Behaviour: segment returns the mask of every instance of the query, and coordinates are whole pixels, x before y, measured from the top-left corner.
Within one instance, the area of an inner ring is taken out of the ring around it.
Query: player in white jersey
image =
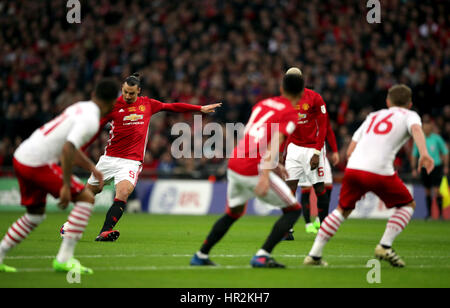
[[[57,271],[67,272],[71,271],[83,274],[91,274],[92,270],[81,265],[79,261],[73,258],[75,247],[86,227],[94,205],[94,196],[72,173],[73,164],[77,165],[91,172],[103,184],[103,175],[95,168],[95,164],[82,153],[79,149],[95,135],[99,129],[100,117],[105,115],[111,111],[119,89],[118,84],[112,80],[106,79],[99,82],[96,87],[91,101],[81,102],[76,103],[69,107],[60,115],[37,130],[19,146],[14,155],[13,164],[19,184],[21,196],[21,204],[26,207],[26,214],[17,220],[9,229],[0,244],[0,272],[16,272],[15,268],[5,265],[3,261],[8,251],[25,239],[31,231],[44,221],[45,215],[46,198],[48,193],[59,199],[59,207],[65,209],[72,200],[75,205],[69,216],[64,238],[57,256],[53,262],[53,268]],[[61,166],[57,165],[61,157]]]
[[[350,156],[342,183],[338,208],[325,218],[321,226],[309,255],[304,259],[304,264],[311,265],[326,265],[326,262],[322,261],[322,252],[325,245],[337,231],[341,223],[348,217],[355,207],[356,202],[362,198],[367,192],[372,191],[384,202],[387,208],[396,208],[395,212],[389,219],[383,236],[375,249],[375,256],[380,259],[388,261],[395,267],[402,267],[406,264],[395,252],[391,247],[394,240],[403,230],[409,222],[415,209],[415,201],[408,190],[395,171],[393,165],[396,154],[408,139],[412,136],[419,150],[420,156],[418,170],[425,168],[429,174],[434,167],[434,162],[428,153],[419,115],[415,112],[409,110],[412,106],[412,93],[410,88],[404,85],[398,85],[391,88],[388,93],[387,100],[388,109],[384,109],[370,114],[365,121],[354,134],[347,153]]]

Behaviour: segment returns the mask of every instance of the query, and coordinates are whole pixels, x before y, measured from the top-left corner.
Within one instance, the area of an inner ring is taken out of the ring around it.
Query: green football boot
[[[8,266],[4,264],[0,264],[0,272],[5,272],[10,273],[17,272],[17,269],[13,267]]]
[[[57,258],[53,260],[53,267],[56,272],[68,272],[72,271],[77,272],[81,274],[93,274],[93,270],[89,268],[82,266],[78,260],[74,258],[71,258],[70,260],[64,263],[57,262]]]
[[[305,225],[305,227],[306,233],[311,234],[317,234],[318,232],[318,231],[314,225],[315,224],[309,223]]]
[[[317,218],[313,224],[314,228],[317,230],[316,234],[320,228],[320,224],[321,225],[319,218],[318,220]]]

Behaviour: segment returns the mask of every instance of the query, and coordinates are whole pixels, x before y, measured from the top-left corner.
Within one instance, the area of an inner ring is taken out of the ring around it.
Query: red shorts
[[[16,176],[18,180],[21,194],[21,204],[25,206],[32,206],[46,204],[46,198],[48,192],[55,198],[59,198],[60,189],[63,185],[63,173],[61,167],[55,164],[38,167],[30,167],[22,164],[15,159],[13,159],[13,164]],[[84,184],[73,176],[71,177],[71,188],[72,200],[84,189]]]
[[[344,209],[354,209],[356,202],[360,200],[367,192],[373,192],[384,202],[387,208],[391,208],[397,206],[401,206],[410,203],[414,200],[407,188],[397,174],[390,176],[385,176],[359,170],[350,169],[346,169],[341,188],[339,202],[339,206]]]

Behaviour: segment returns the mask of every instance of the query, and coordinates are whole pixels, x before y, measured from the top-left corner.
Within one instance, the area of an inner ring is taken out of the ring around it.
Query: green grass
[[[330,268],[314,268],[302,266],[302,262],[312,245],[314,237],[305,233],[303,219],[296,226],[295,241],[281,243],[274,249],[274,257],[289,268],[283,270],[275,269],[252,269],[249,265],[250,258],[261,246],[277,217],[245,217],[235,224],[223,240],[212,250],[211,259],[221,265],[215,268],[193,268],[188,265],[192,254],[197,251],[218,216],[177,216],[134,214],[125,214],[120,223],[121,236],[116,243],[101,243],[93,241],[104,218],[103,212],[94,214],[82,240],[77,246],[76,255],[83,264],[93,268],[95,272],[93,276],[82,276],[81,284],[68,284],[64,274],[51,272],[51,262],[60,245],[59,230],[67,215],[63,213],[49,213],[46,221],[8,255],[4,263],[18,268],[18,273],[0,273],[0,287],[148,287],[195,288],[199,287],[238,288],[362,287],[450,287],[450,226],[448,222],[434,221],[430,222],[413,221],[399,237],[395,243],[395,248],[407,263],[407,267],[402,269],[391,268],[386,262],[381,265],[381,284],[369,284],[365,278],[369,269],[365,267],[368,260],[373,258],[373,251],[384,230],[386,221],[380,220],[350,220],[344,223],[338,233],[325,248],[324,257],[330,264]],[[2,236],[11,224],[19,217],[20,213],[0,213],[0,232]]]

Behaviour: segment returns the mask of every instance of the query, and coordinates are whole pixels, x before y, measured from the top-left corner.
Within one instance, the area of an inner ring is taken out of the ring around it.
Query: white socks
[[[407,206],[400,208],[398,208],[388,221],[385,232],[379,244],[386,246],[391,247],[393,242],[397,236],[401,233],[409,222],[414,212],[414,208]]]
[[[57,256],[57,261],[61,263],[65,263],[73,257],[76,244],[81,237],[88,223],[93,208],[93,204],[85,202],[77,202],[74,207],[69,216],[66,230],[65,231],[64,238]]]
[[[310,256],[318,257],[322,257],[322,252],[325,245],[329,240],[337,231],[341,224],[345,219],[340,212],[336,208],[332,213],[328,215],[322,223],[317,235],[315,241],[311,250],[309,253]]]
[[[18,245],[22,241],[40,224],[45,220],[45,215],[36,215],[27,213],[20,218],[14,223],[10,227],[7,232],[0,244],[0,264],[3,263],[3,260],[9,250]]]

